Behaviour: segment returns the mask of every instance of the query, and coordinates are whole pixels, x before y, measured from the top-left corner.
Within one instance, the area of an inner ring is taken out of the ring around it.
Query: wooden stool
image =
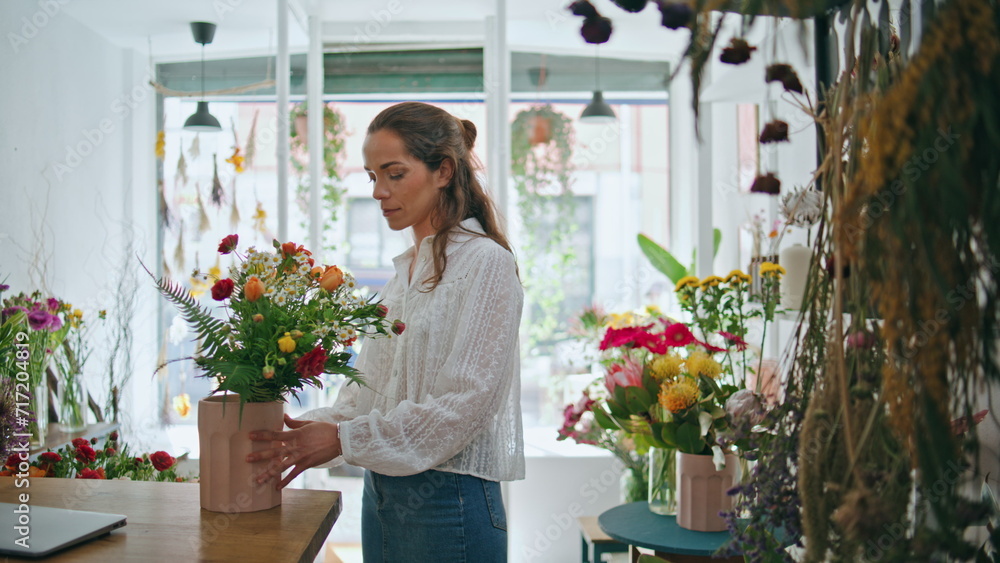
[[[624,553],[628,551],[628,546],[613,539],[603,532],[598,524],[598,518],[594,516],[581,516],[576,519],[581,531],[582,563],[600,563],[603,554],[612,553]]]

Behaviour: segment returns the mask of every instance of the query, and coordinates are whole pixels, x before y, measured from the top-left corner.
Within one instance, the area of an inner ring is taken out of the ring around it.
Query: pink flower
[[[736,350],[741,351],[746,350],[748,346],[747,342],[741,337],[735,334],[723,331],[720,331],[717,333],[724,337],[726,341],[735,346]]]
[[[606,332],[599,347],[601,351],[611,348],[620,347],[633,344],[644,336],[648,336],[647,330],[651,325],[641,327],[609,328]]]
[[[713,353],[722,352],[726,352],[726,349],[712,345],[706,342],[699,341],[695,341],[704,348],[708,352]]]
[[[696,342],[696,338],[684,323],[674,323],[666,328],[663,334],[666,340],[667,346],[674,347],[682,347],[690,344]]]
[[[626,358],[624,365],[620,364],[614,364],[608,370],[605,377],[605,385],[609,393],[613,393],[616,387],[620,386],[629,387],[637,387],[642,385],[642,376],[643,370],[642,366],[630,358]]]

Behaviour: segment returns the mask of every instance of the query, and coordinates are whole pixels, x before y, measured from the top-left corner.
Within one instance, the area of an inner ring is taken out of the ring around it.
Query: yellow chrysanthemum
[[[630,312],[624,313],[613,313],[609,315],[607,326],[618,329],[632,326],[636,326],[636,317],[634,313]]]
[[[760,274],[763,275],[772,274],[778,276],[784,275],[786,271],[781,265],[769,262],[763,262],[760,267]]]
[[[751,281],[751,277],[747,274],[738,269],[735,269],[728,274],[724,280],[728,283],[748,283]]]
[[[679,356],[675,354],[664,355],[656,356],[649,364],[651,376],[659,380],[673,381],[681,373],[684,360]]]
[[[700,395],[699,389],[696,383],[688,378],[685,378],[679,381],[662,385],[658,398],[660,405],[672,413],[679,413],[695,404],[698,400]]]
[[[718,276],[711,275],[701,280],[700,285],[701,288],[704,289],[717,286],[724,281],[722,278]]]
[[[686,287],[695,287],[699,284],[700,280],[695,276],[685,276],[678,281],[675,287],[675,291],[679,291]]]
[[[686,361],[687,370],[692,376],[704,375],[711,378],[716,378],[721,374],[722,368],[720,364],[705,352],[699,351],[695,351],[690,354]]]

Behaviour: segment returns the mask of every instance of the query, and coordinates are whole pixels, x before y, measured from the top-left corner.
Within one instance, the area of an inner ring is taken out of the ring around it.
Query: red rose
[[[401,335],[405,329],[405,325],[402,321],[397,319],[393,323],[391,328],[392,332],[397,335]]]
[[[175,458],[171,456],[166,452],[162,451],[157,451],[150,455],[150,459],[155,469],[159,471],[164,471],[173,467],[176,462]]]
[[[297,360],[295,369],[303,378],[314,377],[319,375],[324,372],[326,362],[328,357],[324,349],[320,346],[316,346]]]
[[[96,459],[96,451],[88,444],[83,444],[78,446],[75,453],[75,458],[85,464],[93,463]]]
[[[77,438],[72,440],[72,444],[74,448],[78,448],[84,445],[90,445],[89,441],[83,438]]]
[[[96,470],[89,468],[85,468],[75,477],[78,479],[106,479],[104,468],[99,468]]]
[[[16,469],[21,461],[27,461],[27,457],[25,454],[25,458],[22,459],[21,454],[17,453],[12,453],[7,459],[4,465],[7,467],[10,467]]]
[[[105,455],[107,456],[111,456],[115,454],[116,450],[111,447],[109,447],[105,449]]]
[[[218,252],[221,254],[228,254],[234,251],[237,246],[239,238],[238,234],[232,234],[223,238],[218,248]]]
[[[235,285],[232,279],[227,278],[225,279],[221,279],[215,283],[211,289],[213,299],[221,301],[231,296],[234,290]]]
[[[62,456],[55,452],[45,452],[39,455],[39,460],[43,462],[50,463],[56,463],[62,461]]]
[[[117,441],[119,437],[119,435],[117,431],[113,431],[109,436],[109,440],[113,441]]]
[[[380,318],[383,318],[387,316],[388,310],[387,306],[382,304],[378,304],[376,308],[375,315]]]
[[[134,464],[137,466],[139,466],[143,464],[144,462],[143,458],[139,457],[135,458],[134,459]]]

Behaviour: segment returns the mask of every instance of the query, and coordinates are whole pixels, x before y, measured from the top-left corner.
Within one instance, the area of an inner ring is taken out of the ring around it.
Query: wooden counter
[[[199,484],[42,478],[31,479],[28,488],[16,488],[14,477],[0,477],[0,502],[15,503],[18,493],[29,492],[31,505],[120,514],[127,515],[127,525],[107,535],[43,559],[47,562],[101,562],[144,563],[154,561],[255,561],[312,563],[322,547],[341,510],[340,492],[292,489],[283,491],[282,505],[265,511],[237,514],[214,513],[200,509]],[[32,521],[31,526],[45,526],[44,522]],[[7,561],[30,561],[12,557]]]

